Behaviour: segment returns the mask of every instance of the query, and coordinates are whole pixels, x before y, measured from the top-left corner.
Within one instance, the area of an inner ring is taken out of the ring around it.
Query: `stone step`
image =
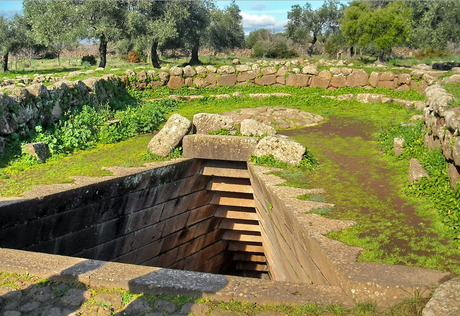
[[[262,242],[262,237],[258,234],[250,234],[243,232],[231,230],[227,230],[223,235],[223,240],[233,241],[252,242]]]
[[[253,271],[259,271],[268,272],[268,268],[266,264],[262,264],[253,262],[237,262],[235,266],[235,268],[238,270]]]
[[[230,251],[246,252],[251,253],[264,253],[264,249],[261,243],[250,243],[252,244],[247,243],[232,241],[230,241],[227,250]]]
[[[231,219],[223,219],[220,224],[219,227],[220,229],[224,229],[238,231],[255,232],[259,232],[260,234],[261,230],[260,227],[257,221],[243,221]]]
[[[219,206],[216,211],[214,216],[216,217],[223,218],[233,219],[250,220],[258,220],[258,216],[254,208],[243,208],[239,207],[223,206]]]
[[[214,160],[216,161],[210,160],[205,162],[202,170],[202,175],[211,176],[223,177],[236,178],[245,178],[249,179],[249,173],[247,169],[247,165],[246,162],[224,161]]]
[[[232,257],[233,261],[248,261],[253,262],[266,263],[266,257],[263,255],[256,255],[251,253],[243,252],[234,252]]]
[[[208,190],[219,191],[229,192],[248,193],[252,194],[254,192],[250,183],[249,179],[241,178],[235,178],[213,177],[208,183],[207,188]]]
[[[217,205],[222,205],[242,207],[250,207],[255,208],[255,203],[252,194],[239,193],[225,192],[216,192],[211,200],[210,204]]]

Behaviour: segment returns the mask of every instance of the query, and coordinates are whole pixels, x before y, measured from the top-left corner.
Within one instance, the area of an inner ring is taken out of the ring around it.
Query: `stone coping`
[[[91,287],[98,287],[119,288],[136,293],[182,295],[191,295],[215,300],[228,301],[234,300],[269,305],[290,305],[319,304],[326,305],[335,304],[352,307],[353,303],[339,287],[274,281],[186,271],[134,265],[85,259],[0,248],[0,271],[4,272],[24,274],[28,273],[38,277],[51,279],[57,281],[79,281]]]

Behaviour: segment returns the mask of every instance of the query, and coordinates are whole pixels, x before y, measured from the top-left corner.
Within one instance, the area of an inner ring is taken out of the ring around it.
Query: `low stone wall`
[[[377,87],[399,90],[408,90],[415,89],[422,94],[428,86],[434,84],[443,72],[437,71],[430,71],[414,70],[410,73],[395,73],[391,71],[373,72],[369,75],[365,70],[345,67],[332,67],[328,70],[319,71],[317,65],[296,66],[298,67],[274,66],[262,68],[257,64],[251,65],[223,66],[217,68],[213,66],[199,66],[195,68],[188,66],[183,68],[175,66],[169,69],[140,71],[127,70],[125,80],[138,89],[153,88],[166,85],[171,89],[178,89],[184,86],[201,88],[206,87],[233,86],[255,85],[266,86],[282,86],[319,87],[326,89],[336,89],[342,87],[366,87],[370,89]]]
[[[102,103],[110,101],[120,95],[125,89],[125,84],[120,78],[114,75],[106,75],[101,78],[91,78],[80,81],[60,81],[49,86],[38,83],[25,87],[19,87],[12,85],[4,87],[2,93],[0,90],[0,155],[3,151],[3,145],[6,138],[14,133],[18,133],[26,135],[30,129],[33,129],[38,122],[46,123],[50,120],[58,120],[64,112],[73,108],[85,105],[97,106]]]
[[[40,198],[7,202],[0,202],[0,247],[118,262],[217,273],[226,261],[224,253],[228,243],[221,238],[221,232],[217,229],[221,219],[213,217],[216,207],[209,204],[213,192],[205,189],[209,178],[198,174],[201,167],[201,160],[184,160],[184,161],[133,175],[110,180]]]
[[[430,150],[441,149],[446,159],[448,166],[448,173],[452,187],[457,188],[457,183],[460,179],[460,107],[450,108],[450,103],[453,99],[453,96],[449,94],[439,85],[435,85],[428,88],[426,94],[426,106],[424,110],[424,116],[427,132],[425,139],[425,143]]]

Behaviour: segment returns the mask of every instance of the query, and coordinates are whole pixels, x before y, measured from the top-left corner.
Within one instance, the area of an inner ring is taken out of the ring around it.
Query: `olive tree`
[[[100,62],[99,67],[105,68],[107,61],[107,46],[110,41],[115,41],[123,37],[125,28],[125,21],[128,5],[128,1],[109,1],[87,0],[76,1],[76,16],[78,23],[79,37],[82,38],[92,39],[98,41],[99,45]],[[64,3],[68,3],[68,1],[61,1]],[[49,1],[52,2],[62,2],[60,1]]]
[[[218,51],[231,48],[241,48],[244,44],[244,32],[242,24],[242,17],[238,6],[233,0],[230,5],[223,10],[219,9],[216,9],[211,12],[211,21],[208,28],[207,41],[208,45]]]
[[[410,25],[410,11],[402,1],[396,1],[372,10],[369,7],[365,2],[360,2],[354,1],[346,11],[344,19],[342,21],[342,31],[346,38],[349,44],[357,43],[364,47],[369,47],[373,46],[379,52],[378,57],[378,62],[384,62],[384,55],[397,45],[405,43],[409,33]]]
[[[155,68],[160,68],[160,60],[157,52],[158,46],[168,40],[176,38],[179,34],[177,28],[177,20],[188,18],[188,14],[184,5],[178,1],[149,1],[135,0],[131,2],[131,7],[128,13],[127,19],[128,31],[131,36],[145,42],[150,43],[150,51],[152,66]]]
[[[288,22],[285,31],[287,37],[300,44],[309,44],[308,55],[311,57],[313,50],[313,45],[317,42],[319,37],[324,37],[339,30],[339,21],[343,14],[344,6],[337,1],[331,0],[326,0],[320,8],[314,10],[308,1],[302,8],[298,5],[293,5],[288,13]]]
[[[76,2],[71,0],[67,1],[26,0],[23,5],[24,7],[24,17],[31,26],[34,38],[38,44],[42,44],[53,49],[58,58],[58,63],[60,66],[60,56],[65,46],[69,44],[73,44],[77,42],[78,32],[78,26],[76,12]]]

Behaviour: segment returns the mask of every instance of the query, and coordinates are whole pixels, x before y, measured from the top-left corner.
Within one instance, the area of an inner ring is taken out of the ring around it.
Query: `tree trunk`
[[[349,45],[347,51],[347,61],[350,61],[352,57],[353,53],[353,46],[351,45]]]
[[[198,55],[199,47],[199,43],[196,43],[192,48],[192,54],[191,58],[189,62],[190,65],[200,65],[202,64],[200,60],[199,59]]]
[[[317,38],[316,33],[313,33],[313,38],[311,42],[310,43],[311,45],[309,46],[308,53],[308,57],[311,58],[312,56],[313,51],[313,47],[317,40]]]
[[[2,62],[2,70],[3,72],[7,72],[9,71],[8,66],[8,61],[9,53],[7,52],[3,55]]]
[[[60,52],[57,53],[58,66],[61,66],[60,59]]]
[[[99,50],[100,58],[100,62],[98,67],[103,68],[105,68],[107,61],[106,57],[107,53],[107,46],[108,42],[106,39],[105,35],[102,35],[100,38]]]
[[[380,63],[384,63],[384,51],[382,51],[384,50],[380,51],[378,58],[378,62]]]
[[[158,42],[154,41],[151,47],[151,56],[152,66],[155,68],[159,69],[160,67],[159,57],[158,54],[157,50],[158,46]]]

